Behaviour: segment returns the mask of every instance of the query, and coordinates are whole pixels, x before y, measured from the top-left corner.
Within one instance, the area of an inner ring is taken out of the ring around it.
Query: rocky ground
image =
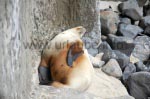
[[[98,65],[98,63],[93,65],[98,68],[102,68],[102,71],[106,73],[106,74],[114,77],[120,80],[124,85],[128,91],[128,93],[136,99],[147,99],[150,95],[150,1],[146,0],[128,0],[118,4],[118,11],[114,10],[110,5],[108,8],[100,10],[101,19],[102,41],[102,42],[98,48],[97,52],[93,53],[89,53],[94,56],[98,54],[99,53],[103,54],[103,56],[101,56],[101,64]],[[85,41],[89,39],[84,39]],[[97,57],[94,58],[97,59]]]

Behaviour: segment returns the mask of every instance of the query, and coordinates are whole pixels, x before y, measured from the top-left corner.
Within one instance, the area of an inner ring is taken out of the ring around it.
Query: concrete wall
[[[79,0],[65,0],[0,0],[0,57],[1,55],[0,62],[0,99],[41,99],[39,97],[43,98],[42,90],[38,84],[38,76],[37,69],[40,59],[40,53],[46,41],[50,41],[53,37],[63,29],[66,29],[78,25],[82,25],[88,28],[89,33],[96,26],[97,32],[98,30],[100,34],[100,26],[96,20],[100,18],[96,15],[96,3],[94,1],[89,4],[90,0],[82,0],[81,5]],[[87,11],[84,6],[93,7],[88,9],[88,13],[84,13]],[[74,6],[69,12],[70,5]],[[77,20],[77,16],[79,19],[81,20]],[[43,90],[47,90],[44,87]],[[52,96],[54,95],[48,94],[46,94]],[[92,25],[87,25],[89,23]],[[90,17],[86,16],[90,15]],[[39,44],[39,46],[35,46]],[[74,18],[75,15],[75,20]],[[67,95],[67,90],[66,93]]]

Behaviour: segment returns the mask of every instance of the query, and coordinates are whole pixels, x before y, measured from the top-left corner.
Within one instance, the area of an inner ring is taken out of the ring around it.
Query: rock
[[[93,38],[92,40],[90,37],[83,37],[82,39],[84,43],[85,47],[88,51],[88,53],[92,55],[92,56],[96,56],[94,55],[98,54],[97,44],[96,43],[96,39]]]
[[[107,50],[112,50],[109,44],[105,41],[103,42],[102,42],[98,48],[98,52],[100,53],[101,52],[105,52]]]
[[[143,12],[144,16],[149,16],[150,14],[150,2],[149,4],[144,6],[143,9],[144,14]]]
[[[136,72],[136,68],[134,64],[130,63],[125,67],[123,74],[122,79],[125,84],[126,84],[126,83],[128,79],[131,75],[132,73]]]
[[[141,19],[142,15],[141,13],[143,12],[140,12],[140,9],[136,0],[129,0],[124,2],[119,4],[118,8],[122,15],[126,16],[132,19],[132,20],[137,21]]]
[[[62,88],[56,88],[49,86],[38,86],[35,91],[36,92],[32,92],[33,96],[32,98],[35,99],[92,99],[97,97],[93,95],[86,92],[82,92],[82,93],[72,89]]]
[[[111,46],[112,49],[121,51],[122,52],[129,56],[130,56],[130,55],[133,50],[135,46],[133,39],[126,37],[121,36],[117,36],[110,34],[108,36],[108,41]]]
[[[101,18],[100,16],[101,24],[101,30],[103,35],[111,34],[115,34],[117,31],[117,27],[119,22],[119,18],[118,14],[114,13],[116,12],[110,11],[106,11],[102,10],[104,11],[100,11],[100,14]]]
[[[107,36],[103,35],[101,35],[101,37],[102,41],[106,41],[107,40]]]
[[[143,29],[138,26],[127,24],[120,24],[118,30],[118,34],[125,37],[131,38],[135,38],[138,34],[143,32]]]
[[[148,35],[150,38],[150,26],[147,26],[145,29],[144,34]]]
[[[111,99],[136,99],[131,96],[128,95],[126,96],[117,97],[113,98],[108,98]]]
[[[147,0],[137,0],[139,6],[142,7],[146,4]]]
[[[131,24],[131,20],[128,18],[120,18],[120,23]]]
[[[148,71],[146,72],[150,71],[150,67],[145,66],[142,61],[138,61],[140,62],[135,63],[136,69],[137,72],[142,71]]]
[[[117,57],[114,51],[112,50],[106,50],[105,49],[104,54],[102,58],[103,61],[107,62],[111,59],[116,59]]]
[[[135,57],[131,54],[130,58],[130,62],[134,64],[135,63],[139,62],[140,60],[139,59]]]
[[[118,62],[122,70],[125,68],[127,64],[129,64],[130,61],[128,56],[125,54],[117,50],[114,50],[115,53],[117,57],[115,58]]]
[[[92,55],[92,56],[96,56],[94,55],[98,54],[98,49],[94,48],[89,48],[88,51],[88,53]]]
[[[147,36],[138,36],[137,38],[136,36],[134,43],[135,41],[135,47],[132,53],[132,55],[142,61],[146,61],[149,57],[150,53],[150,38]]]
[[[98,54],[94,57],[90,55],[89,55],[91,62],[93,66],[93,67],[98,68],[102,67],[105,63],[104,61],[101,61],[101,59],[103,55],[103,53],[99,53],[101,54]]]
[[[148,72],[135,72],[137,73],[133,73],[130,77],[128,82],[128,86],[129,92],[134,98],[135,96],[135,99],[148,99],[149,96],[150,98],[150,73]]]
[[[102,67],[102,71],[109,75],[114,77],[119,78],[122,76],[122,71],[118,63],[115,59],[110,59],[107,64]]]
[[[97,68],[95,68],[95,75],[93,75],[92,85],[90,86],[89,87],[87,91],[87,92],[91,94],[100,97],[97,99],[101,98],[102,99],[108,99],[116,97],[127,96],[129,96],[127,91],[123,84],[122,85],[121,81],[114,77],[108,75],[104,73],[101,69]]]
[[[150,16],[147,16],[143,17],[140,21],[139,26],[143,28],[144,29],[148,26],[150,26]]]
[[[116,59],[120,66],[122,70],[126,67],[125,66],[129,63],[129,57],[123,53],[122,53],[119,51],[110,50],[106,50],[104,53],[104,54],[102,58],[103,61],[107,62],[111,59]]]

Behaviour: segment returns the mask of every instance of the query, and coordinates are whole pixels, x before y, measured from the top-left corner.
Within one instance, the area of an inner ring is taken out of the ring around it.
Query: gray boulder
[[[126,83],[128,79],[131,75],[132,73],[136,72],[136,68],[134,64],[130,63],[127,65],[126,66],[123,73],[122,79],[125,84],[126,84]]]
[[[139,6],[142,7],[145,5],[148,0],[137,0]]]
[[[88,51],[88,53],[92,55],[92,56],[96,56],[94,55],[98,54],[97,43],[96,44],[97,40],[96,39],[88,37],[83,37],[82,39],[84,43],[85,47]]]
[[[105,41],[103,42],[102,42],[98,48],[98,52],[100,53],[101,52],[105,52],[107,50],[112,50],[109,44]]]
[[[111,59],[116,59],[120,66],[122,70],[124,69],[127,64],[129,64],[129,57],[123,53],[119,51],[110,50],[106,50],[105,52],[104,50],[104,54],[102,58],[103,61],[107,62]]]
[[[120,24],[118,30],[118,34],[125,37],[131,38],[135,38],[138,34],[143,32],[143,29],[138,26],[127,24]]]
[[[107,50],[103,51],[104,53],[104,54],[102,58],[103,61],[107,62],[111,59],[116,59],[117,57],[117,56],[113,50]]]
[[[150,98],[150,73],[148,72],[135,72],[137,73],[133,73],[130,77],[128,82],[128,86],[129,92],[134,98],[135,96],[135,99],[148,99],[149,96]]]
[[[131,20],[128,18],[120,18],[120,23],[131,24]]]
[[[142,61],[138,61],[140,62],[135,63],[136,69],[137,72],[142,71],[150,71],[150,67],[144,65]]]
[[[150,35],[150,26],[147,26],[145,29],[144,34],[148,35],[149,37]]]
[[[144,14],[143,12],[144,16],[146,16],[150,15],[150,1],[149,4],[144,6],[143,9]]]
[[[148,26],[150,26],[150,16],[147,16],[143,17],[140,21],[139,26],[143,28],[144,29]]]
[[[142,12],[139,11],[141,11],[136,0],[129,0],[127,1],[126,1],[122,3],[119,4],[118,8],[119,10],[123,16],[126,16],[130,18],[135,21],[137,21],[141,19],[142,17]]]
[[[117,30],[117,27],[119,22],[119,18],[118,14],[110,10],[107,11],[103,10],[101,11],[100,12],[100,17],[101,15],[100,19],[101,23],[101,28],[102,34],[106,35],[109,34],[116,34]]]
[[[134,48],[135,47],[134,40],[131,38],[121,36],[117,36],[110,34],[108,36],[108,41],[110,45],[113,50],[119,50],[119,51],[124,53],[129,56],[130,56],[130,55]]]
[[[122,76],[122,71],[118,63],[115,59],[110,59],[107,64],[102,67],[102,71],[109,75],[114,77],[119,78]]]
[[[132,55],[142,61],[147,61],[149,57],[150,53],[150,37],[146,36],[138,36],[136,37],[134,43],[135,41],[135,47],[132,53]]]

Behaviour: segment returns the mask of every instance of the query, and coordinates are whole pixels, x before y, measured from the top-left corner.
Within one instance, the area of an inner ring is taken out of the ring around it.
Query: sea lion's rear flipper
[[[46,67],[42,66],[39,66],[38,69],[39,79],[40,85],[48,85],[52,82],[51,79],[50,69]]]

